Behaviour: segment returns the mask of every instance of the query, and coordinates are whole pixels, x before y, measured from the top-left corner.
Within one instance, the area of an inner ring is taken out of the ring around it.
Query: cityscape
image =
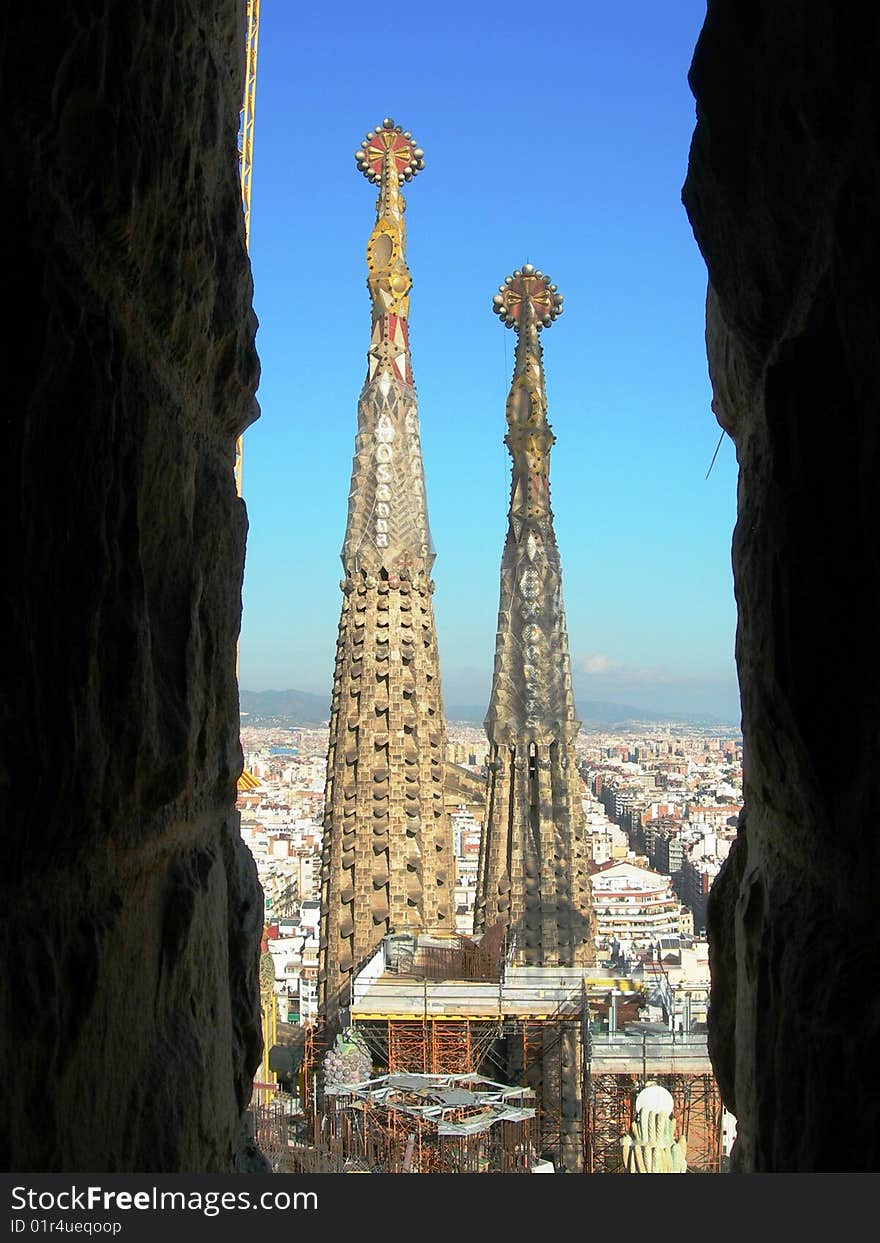
[[[725,739],[694,728],[636,726],[625,732],[581,731],[577,748],[580,792],[594,866],[591,879],[597,918],[597,948],[623,965],[648,960],[659,946],[667,966],[687,950],[686,960],[702,964],[702,982],[707,985],[706,900],[710,885],[731,847],[741,806],[742,742],[735,733]],[[264,895],[268,948],[273,957],[279,1023],[302,1024],[316,1019],[321,850],[328,727],[249,725],[244,717],[242,727],[245,768],[238,801],[243,837],[254,857]],[[460,803],[454,789],[447,797],[455,843],[455,927],[459,934],[472,936],[479,850],[485,812],[483,799]],[[473,725],[448,723],[447,762],[485,779],[486,733]],[[629,912],[619,916],[615,894],[629,891],[639,896]]]
[[[596,997],[591,1006],[598,1039],[627,1019],[639,1030],[688,1030],[704,1038],[710,978],[705,910],[708,890],[733,842],[742,801],[742,743],[738,730],[719,735],[706,727],[630,723],[616,727],[582,727],[576,745],[579,790],[592,861],[591,883],[598,957],[610,977],[631,979],[633,993]],[[246,715],[241,723],[245,765],[238,802],[243,837],[255,859],[265,901],[265,954],[271,962],[272,1021],[277,1042],[302,1051],[305,1031],[319,1021],[320,880],[328,727],[262,722],[250,724]],[[454,833],[455,931],[464,938],[472,937],[485,803],[475,786],[466,800],[454,775],[462,770],[485,783],[487,752],[486,731],[469,723],[447,723],[447,806]],[[736,1120],[720,1109],[717,1149],[710,1154],[720,1169],[726,1168]],[[302,1107],[296,1077],[283,1077],[295,1112]],[[257,1083],[272,1081],[268,1047]],[[277,1122],[265,1132],[269,1148],[278,1129]]]

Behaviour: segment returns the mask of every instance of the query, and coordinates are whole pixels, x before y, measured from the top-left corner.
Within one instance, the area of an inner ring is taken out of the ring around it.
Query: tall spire
[[[574,741],[580,725],[575,712],[559,559],[550,504],[549,475],[550,451],[555,439],[548,422],[540,333],[562,312],[562,297],[548,276],[526,264],[505,279],[494,299],[494,310],[517,334],[514,372],[506,409],[508,430],[505,439],[513,462],[507,537],[501,561],[501,586],[492,693],[485,723],[490,745],[487,815],[481,847],[475,926],[480,931],[500,922],[516,942],[516,960],[531,965],[573,965],[593,961],[594,950],[587,852]]]
[[[423,154],[409,134],[387,117],[364,141],[356,156],[359,168],[379,189],[376,220],[367,248],[367,283],[373,309],[367,375],[358,405],[358,423],[342,561],[345,575],[332,698],[322,854],[322,894],[319,1004],[323,1015],[334,1021],[349,1003],[352,976],[372,955],[385,933],[393,929],[454,930],[452,832],[442,797],[446,745],[430,575],[434,557],[428,523],[416,397],[410,360],[408,318],[411,277],[406,264],[403,183],[423,168]]]

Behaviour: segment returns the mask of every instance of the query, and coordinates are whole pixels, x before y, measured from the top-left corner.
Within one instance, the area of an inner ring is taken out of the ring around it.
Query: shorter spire
[[[527,263],[507,277],[493,300],[493,310],[517,334],[516,361],[506,408],[507,433],[504,439],[512,458],[508,530],[501,566],[501,590],[493,687],[486,722],[491,742],[572,738],[578,729],[571,686],[570,663],[561,588],[561,572],[550,503],[550,451],[556,440],[549,423],[539,331],[551,325],[562,311],[562,296],[547,274]]]
[[[499,606],[492,691],[485,723],[489,744],[486,821],[481,844],[474,928],[480,933],[500,924],[515,947],[516,961],[534,967],[587,965],[595,959],[586,840],[574,742],[579,728],[574,702],[559,557],[549,500],[549,459],[554,437],[547,418],[540,332],[562,312],[562,297],[547,275],[526,264],[505,279],[493,301],[496,314],[517,332],[516,363],[506,410],[508,431],[504,439],[513,460],[508,530],[501,561]]]

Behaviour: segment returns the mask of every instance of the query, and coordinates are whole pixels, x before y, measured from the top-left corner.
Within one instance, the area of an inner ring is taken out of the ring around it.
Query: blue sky
[[[370,327],[364,251],[374,218],[375,191],[356,170],[353,151],[386,114],[412,132],[426,154],[426,168],[407,189],[408,257],[413,279],[410,324],[431,525],[437,551],[435,607],[446,705],[486,703],[489,692],[509,483],[504,406],[512,364],[513,336],[491,312],[491,297],[506,274],[527,260],[551,274],[565,297],[565,314],[543,335],[550,421],[557,436],[550,476],[577,695],[669,711],[707,711],[737,721],[730,541],[735,514],[736,466],[732,443],[726,437],[708,481],[704,477],[719,435],[711,410],[704,344],[705,269],[679,199],[695,115],[686,75],[706,6],[693,0],[531,5],[518,2],[391,6],[386,17],[355,2],[317,6],[262,0],[253,171],[251,245],[261,365],[261,418],[244,436],[244,493],[250,518],[240,653],[240,683],[249,690],[293,688],[329,694],[340,600],[338,583],[356,420]]]

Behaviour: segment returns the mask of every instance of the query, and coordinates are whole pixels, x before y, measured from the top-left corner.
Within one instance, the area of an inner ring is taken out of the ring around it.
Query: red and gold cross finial
[[[403,130],[390,118],[385,117],[375,130],[369,131],[354,156],[361,172],[373,183],[380,184],[386,162],[397,175],[398,180],[410,181],[424,166],[424,152],[416,146],[411,133]]]
[[[505,325],[519,331],[527,321],[533,323],[538,330],[549,326],[563,310],[563,298],[549,276],[527,263],[506,277],[493,299],[493,311],[500,316]]]

